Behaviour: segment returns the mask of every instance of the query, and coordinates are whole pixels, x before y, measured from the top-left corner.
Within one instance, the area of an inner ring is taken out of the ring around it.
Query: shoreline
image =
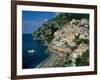
[[[48,68],[53,67],[52,63],[57,56],[59,57],[61,54],[65,54],[65,52],[60,52],[56,50],[53,49],[52,46],[51,47],[49,44],[48,49],[50,53],[50,56],[49,54],[48,58],[38,65],[37,66],[36,68]],[[51,64],[51,65],[50,66],[50,64]]]
[[[36,66],[38,67],[35,68],[48,68],[50,63],[53,61],[55,57],[59,55],[57,52],[58,51],[53,50],[50,46],[48,46],[48,50],[51,52],[47,59],[43,61],[43,62]]]
[[[48,58],[38,65],[37,64],[36,68],[43,68],[45,67],[41,67],[48,62],[53,55],[54,54],[52,54],[48,56]]]

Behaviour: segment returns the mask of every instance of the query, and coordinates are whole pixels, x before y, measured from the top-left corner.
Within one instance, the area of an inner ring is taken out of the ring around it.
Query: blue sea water
[[[22,68],[25,69],[36,68],[37,64],[38,65],[46,59],[47,59],[49,55],[47,51],[46,52],[47,48],[47,47],[43,45],[43,41],[39,40],[33,40],[33,38],[32,34],[23,34],[22,37]],[[28,53],[28,50],[35,50],[34,54],[32,54]]]

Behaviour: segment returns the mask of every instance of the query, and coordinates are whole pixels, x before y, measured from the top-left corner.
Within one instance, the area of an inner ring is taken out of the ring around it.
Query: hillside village
[[[47,21],[49,22],[44,23],[43,27],[39,28],[38,31],[37,31],[33,33],[34,39],[39,40],[43,40],[48,47],[48,50],[52,52],[53,53],[52,57],[48,60],[46,60],[48,61],[41,66],[44,67],[59,67],[76,66],[88,66],[89,64],[89,18],[87,14],[82,14],[84,15],[78,14],[60,14],[55,18],[54,19]],[[62,22],[63,19],[63,24]],[[60,20],[60,24],[59,22]],[[61,27],[58,27],[59,26]]]

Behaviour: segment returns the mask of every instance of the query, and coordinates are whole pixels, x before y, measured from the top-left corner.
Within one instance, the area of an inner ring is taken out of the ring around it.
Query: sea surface
[[[33,38],[32,34],[22,34],[22,67],[23,69],[27,69],[36,68],[36,66],[37,66],[49,57],[49,53],[46,46],[42,45],[45,43],[43,41],[39,40],[33,40]],[[28,53],[28,50],[35,50],[35,52],[33,53]]]

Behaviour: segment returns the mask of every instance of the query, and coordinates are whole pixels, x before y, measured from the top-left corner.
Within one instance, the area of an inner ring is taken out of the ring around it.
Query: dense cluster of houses
[[[85,39],[85,40],[89,40],[89,21],[87,19],[83,19],[79,20],[74,19],[65,25],[64,26],[61,30],[59,30],[54,33],[54,37],[51,43],[52,48],[57,51],[62,52],[68,53],[71,54],[72,60],[74,62],[75,62],[75,58],[78,58],[76,57],[83,55],[81,54],[87,51],[85,50],[89,50],[89,44],[87,44],[83,42],[79,44],[76,43],[76,40]],[[76,47],[76,48],[72,50],[72,47]],[[73,66],[76,64],[72,64]]]

